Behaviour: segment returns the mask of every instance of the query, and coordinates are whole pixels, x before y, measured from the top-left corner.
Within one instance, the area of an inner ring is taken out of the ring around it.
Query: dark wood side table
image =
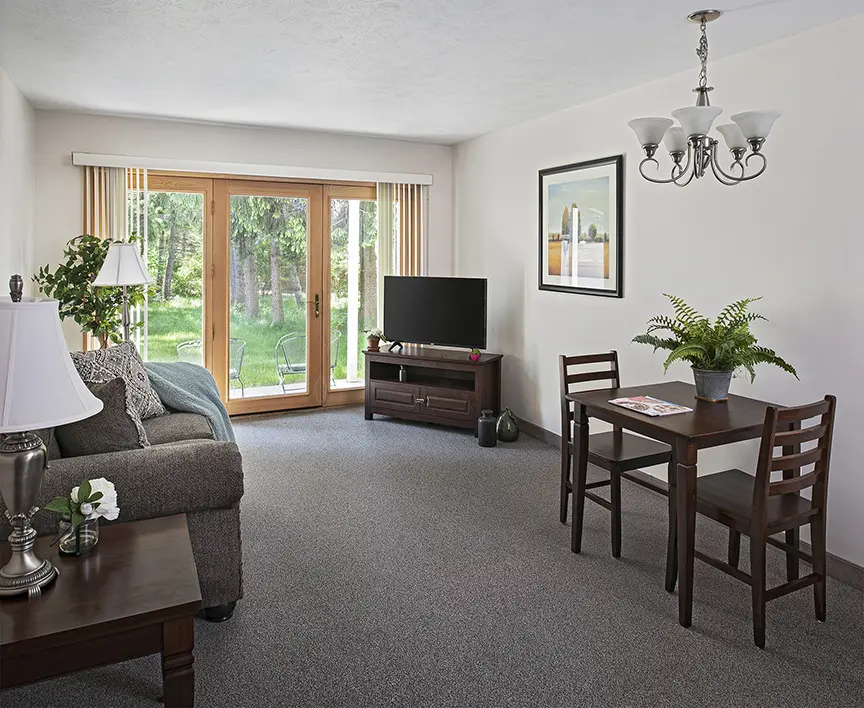
[[[202,602],[185,514],[123,524],[102,523],[98,547],[88,555],[77,558],[60,556],[50,537],[37,538],[36,549],[40,556],[50,559],[59,569],[59,578],[44,590],[41,598],[29,602],[25,596],[0,600],[0,690],[82,670],[156,653],[162,654],[163,687],[165,708],[187,708],[194,705],[194,617]],[[7,543],[2,546],[0,565],[4,564],[11,553]]]
[[[575,404],[574,416],[577,428],[575,439],[580,442],[575,449],[574,486],[585,483],[587,468],[587,442],[589,431],[589,417],[594,417],[670,445],[676,462],[676,479],[670,479],[670,497],[675,492],[676,504],[669,507],[677,518],[669,520],[677,526],[677,546],[679,601],[679,623],[686,628],[692,624],[692,609],[697,470],[697,450],[760,437],[768,403],[731,394],[728,401],[711,403],[695,399],[695,386],[679,382],[666,383],[624,388],[576,392],[565,397]],[[610,399],[644,395],[692,408],[692,412],[654,418],[609,403]],[[574,503],[571,547],[576,551],[581,530],[583,510]]]

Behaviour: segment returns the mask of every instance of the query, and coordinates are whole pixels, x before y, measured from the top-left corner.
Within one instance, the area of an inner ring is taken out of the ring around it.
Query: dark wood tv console
[[[475,429],[481,409],[489,409],[498,412],[501,408],[501,355],[484,353],[477,362],[470,361],[468,351],[455,351],[422,346],[408,345],[400,351],[365,351],[365,419],[372,420],[375,413],[405,419]],[[405,381],[398,380],[401,367],[405,369]]]

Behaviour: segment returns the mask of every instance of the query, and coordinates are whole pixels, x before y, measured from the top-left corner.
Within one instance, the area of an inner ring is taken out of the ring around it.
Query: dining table
[[[773,404],[750,398],[730,394],[727,400],[716,402],[697,399],[695,385],[677,381],[640,386],[573,392],[565,397],[574,404],[574,481],[574,491],[579,480],[587,479],[589,420],[593,418],[670,445],[673,454],[668,483],[670,523],[677,532],[676,547],[668,549],[674,560],[677,555],[677,580],[679,596],[679,623],[684,627],[691,627],[692,619],[697,477],[697,458],[699,450],[761,437],[767,408]],[[693,409],[687,412],[655,417],[611,403],[613,399],[648,396]],[[574,492],[571,534],[571,548],[577,553],[580,546],[582,509],[577,510],[577,496]],[[675,577],[669,578],[667,570],[667,591],[674,591]]]

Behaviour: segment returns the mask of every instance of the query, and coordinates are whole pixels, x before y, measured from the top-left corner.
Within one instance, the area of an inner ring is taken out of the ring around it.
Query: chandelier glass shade
[[[631,120],[628,124],[634,131],[645,154],[639,166],[640,174],[647,180],[654,183],[684,186],[711,173],[722,183],[730,186],[754,179],[764,173],[767,167],[767,159],[761,149],[780,113],[772,110],[761,110],[738,113],[730,117],[732,122],[715,126],[731,155],[731,163],[727,170],[723,168],[720,141],[710,134],[715,122],[724,110],[710,105],[709,94],[714,88],[708,85],[707,74],[708,45],[706,24],[719,18],[722,13],[717,10],[702,10],[689,15],[688,20],[700,24],[701,38],[696,52],[701,62],[699,85],[693,90],[697,94],[696,105],[671,111],[674,120],[664,117],[648,117]],[[662,141],[673,163],[668,177],[657,177],[661,165],[655,157]],[[645,173],[648,165],[653,166],[653,174]]]

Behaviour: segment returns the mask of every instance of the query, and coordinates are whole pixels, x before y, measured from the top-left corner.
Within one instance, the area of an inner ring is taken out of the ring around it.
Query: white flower
[[[92,504],[84,503],[81,507],[81,512],[89,520],[102,517],[110,521],[116,520],[119,515],[119,508],[117,504],[117,494],[113,483],[104,478],[90,480],[91,489],[91,493],[102,492],[102,497],[97,501]],[[78,503],[78,493],[79,487],[74,487],[69,497],[73,503]],[[89,511],[85,511],[85,507],[89,507]]]

